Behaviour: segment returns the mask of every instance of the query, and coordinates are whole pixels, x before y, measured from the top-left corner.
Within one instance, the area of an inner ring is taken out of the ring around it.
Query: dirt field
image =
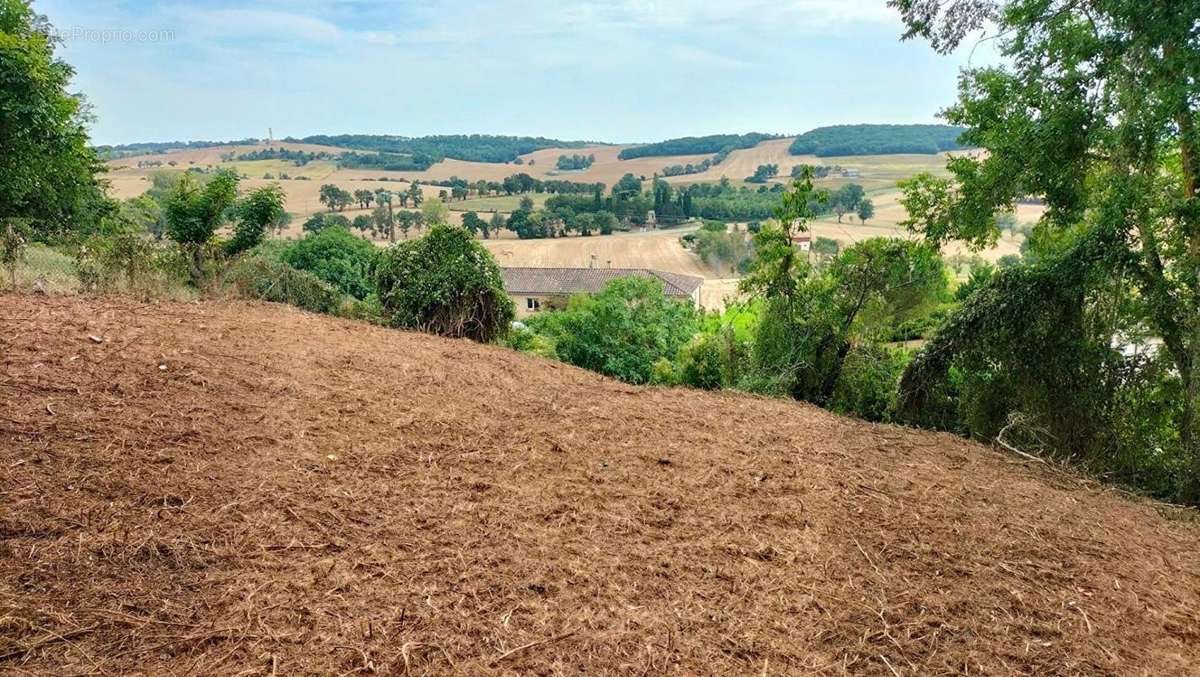
[[[482,242],[503,266],[550,267],[588,267],[594,260],[596,266],[631,268],[650,268],[708,278],[725,277],[721,273],[705,266],[696,255],[683,248],[678,239],[686,233],[696,231],[695,227],[643,232],[620,233],[607,236],[576,237],[532,240],[495,239]]]
[[[286,207],[294,221],[283,235],[294,239],[302,236],[301,223],[312,214],[326,209],[319,201],[319,189],[323,183],[333,183],[349,191],[368,189],[407,190],[407,180],[441,180],[456,176],[473,180],[499,180],[521,170],[539,178],[559,177],[571,181],[601,181],[611,186],[626,172],[649,177],[668,165],[702,161],[707,155],[642,158],[623,162],[616,158],[623,146],[602,146],[580,150],[546,149],[523,157],[534,165],[475,163],[447,159],[425,172],[390,172],[363,170],[338,170],[333,163],[318,161],[301,168],[290,168],[276,161],[232,163],[252,178],[243,181],[243,187],[250,190],[273,182],[260,178],[266,172],[308,176],[310,180],[279,181],[286,191]],[[735,151],[720,165],[702,174],[670,178],[677,183],[720,180],[723,175],[737,181],[753,173],[759,164],[778,163],[783,181],[795,164],[825,164],[857,169],[861,176],[851,179],[832,177],[817,182],[830,190],[851,181],[865,185],[875,203],[877,215],[864,226],[848,217],[839,225],[834,217],[823,218],[813,225],[815,235],[837,239],[845,245],[870,237],[906,235],[898,225],[906,216],[894,183],[922,171],[945,175],[945,155],[902,155],[826,158],[787,155],[791,138],[766,141],[751,149]],[[707,277],[720,277],[724,274],[706,269],[696,258],[677,245],[677,235],[654,234],[648,241],[632,241],[604,238],[530,241],[491,246],[503,265],[548,266],[587,265],[592,252],[598,254],[601,264],[611,259],[617,267],[646,267]],[[138,159],[177,160],[181,171],[190,161],[198,164],[219,163],[221,153],[241,153],[261,147],[245,146],[172,152],[110,162],[110,168],[125,167],[107,175],[115,197],[130,198],[150,188],[150,176],[161,169],[134,169]],[[492,197],[451,204],[453,222],[460,222],[462,209],[510,209],[519,197]],[[554,162],[561,153],[594,153],[596,163],[586,171],[555,173]],[[1005,236],[997,247],[980,255],[993,261],[1006,254],[1019,253],[1020,240]],[[293,150],[340,152],[336,147],[275,143]],[[1017,213],[1023,222],[1034,222],[1040,215],[1039,207],[1022,206]],[[441,187],[424,185],[425,196],[437,196]],[[950,244],[946,253],[961,253],[967,251],[960,245]],[[341,213],[350,218],[370,210],[347,210]],[[542,202],[545,196],[535,196],[535,202]]]
[[[0,670],[13,674],[876,674],[1187,674],[1200,664],[1200,527],[1181,512],[1124,497],[1043,466],[953,437],[856,422],[803,405],[739,395],[636,387],[498,348],[393,331],[261,304],[168,304],[9,295],[0,299]]]

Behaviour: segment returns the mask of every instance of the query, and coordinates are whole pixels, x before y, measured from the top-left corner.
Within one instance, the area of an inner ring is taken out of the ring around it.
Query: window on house
[[[540,309],[540,304],[539,300],[535,298],[530,297],[526,299],[527,303],[527,309],[531,311],[536,311]]]

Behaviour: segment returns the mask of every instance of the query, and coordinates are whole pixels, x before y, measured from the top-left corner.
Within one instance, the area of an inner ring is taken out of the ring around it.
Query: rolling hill
[[[631,674],[1186,674],[1200,663],[1200,538],[1185,512],[1129,498],[1055,469],[954,437],[848,420],[808,406],[735,394],[635,387],[503,349],[379,328],[260,303],[145,303],[128,299],[0,296],[0,670],[18,673],[265,674]]]

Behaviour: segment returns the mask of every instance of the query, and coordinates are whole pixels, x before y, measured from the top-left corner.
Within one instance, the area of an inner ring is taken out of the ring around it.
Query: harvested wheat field
[[[1131,499],[1052,469],[953,437],[856,422],[811,407],[738,395],[636,387],[502,349],[377,328],[259,303],[176,304],[8,295],[0,300],[0,671],[15,674],[646,674],[1185,674],[1200,664],[1200,530],[1186,513]]]

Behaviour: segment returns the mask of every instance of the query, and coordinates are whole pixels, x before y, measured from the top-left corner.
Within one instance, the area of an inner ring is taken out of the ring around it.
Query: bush
[[[829,406],[833,411],[852,415],[872,421],[890,421],[900,376],[909,359],[907,351],[874,344],[863,344],[852,349],[848,355]]]
[[[550,359],[557,359],[554,340],[525,328],[511,333],[504,342],[505,346],[519,351],[533,354]]]
[[[650,383],[654,363],[661,358],[674,359],[680,348],[694,335],[696,327],[695,313],[690,305],[666,298],[660,281],[631,276],[612,280],[601,293],[590,296],[581,295],[571,299],[566,310],[540,313],[527,320],[532,330],[555,340],[557,356],[565,362],[638,384]]]
[[[228,283],[239,295],[273,302],[286,303],[316,313],[337,314],[342,307],[343,295],[335,288],[309,272],[298,270],[284,263],[274,262],[258,257],[247,257],[238,262],[229,273]]]
[[[670,359],[663,357],[655,361],[651,368],[650,383],[654,385],[663,386],[669,386],[678,385],[679,381],[674,365]]]
[[[695,338],[681,349],[678,362],[679,363],[678,376],[680,383],[691,387],[710,390],[719,389],[725,384],[726,367],[721,336],[714,334],[705,334]]]
[[[388,323],[394,326],[421,330],[445,336],[470,338],[477,341],[490,342],[502,336],[508,331],[515,314],[513,303],[505,292],[499,268],[490,253],[463,228],[449,225],[436,225],[422,238],[397,244],[380,255],[375,269],[374,280]]]
[[[369,242],[352,234],[339,225],[318,231],[289,246],[281,255],[281,261],[297,269],[307,271],[356,299],[365,299],[372,290],[370,278],[372,267],[379,253],[378,248]]]

